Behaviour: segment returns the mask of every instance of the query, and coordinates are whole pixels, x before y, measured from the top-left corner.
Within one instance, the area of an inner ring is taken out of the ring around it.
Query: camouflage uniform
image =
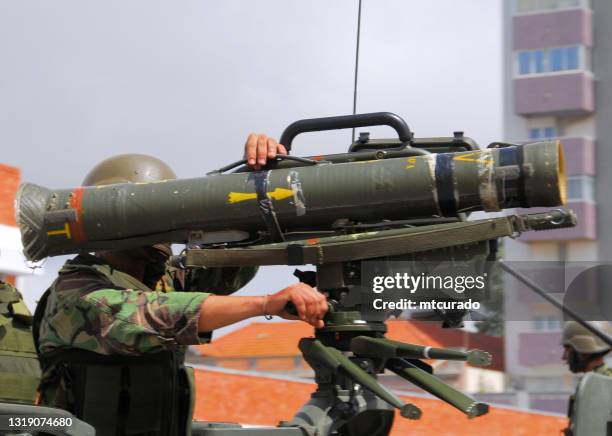
[[[40,392],[41,404],[66,409],[88,422],[87,414],[82,411],[83,406],[72,391],[85,383],[66,369],[65,362],[89,362],[99,366],[100,360],[94,356],[108,357],[104,363],[126,365],[135,370],[130,379],[157,369],[141,366],[155,359],[161,360],[170,355],[171,368],[158,378],[178,377],[176,384],[189,391],[188,399],[175,400],[164,392],[165,401],[185,403],[180,409],[190,423],[194,398],[192,369],[184,366],[184,354],[187,345],[202,343],[210,338],[210,334],[198,334],[198,323],[202,302],[211,294],[203,292],[174,292],[176,286],[183,285],[176,280],[182,271],[170,267],[154,291],[132,276],[112,268],[101,259],[91,255],[83,254],[67,262],[59,272],[59,276],[49,289],[37,308],[35,328],[40,333],[36,339],[43,371]],[[223,293],[229,293],[241,287],[252,278],[256,270],[251,268],[204,269],[188,279],[188,289],[208,282],[211,290],[215,287]],[[155,382],[145,378],[140,382],[139,393],[131,393],[135,397],[159,396],[159,392],[147,392]],[[115,434],[101,429],[100,423],[88,418],[100,434]],[[94,389],[110,389],[111,380],[106,384]],[[92,374],[99,370],[89,367],[84,370]],[[102,370],[100,378],[113,378]],[[133,407],[128,406],[130,417],[135,413]],[[99,394],[94,392],[92,403],[96,402]],[[124,356],[134,356],[127,362]],[[174,403],[163,407],[174,407]]]
[[[4,401],[28,404],[33,404],[36,396],[36,390],[40,377],[40,372],[31,330],[32,316],[23,301],[21,294],[11,285],[0,281],[0,402]]]
[[[65,264],[56,280],[42,297],[35,314],[34,335],[43,373],[40,390],[42,404],[63,408],[94,426],[98,435],[190,435],[194,395],[193,371],[183,364],[186,345],[197,344],[210,338],[210,334],[199,335],[198,324],[202,304],[209,294],[208,290],[223,294],[231,293],[253,278],[256,268],[203,269],[186,273],[181,269],[164,267],[162,257],[145,255],[146,265],[143,282],[112,267],[96,256],[82,254]],[[147,183],[176,178],[175,174],[166,164],[155,158],[143,155],[122,155],[109,158],[98,165],[86,176],[83,186],[96,186],[117,183]],[[170,244],[160,244],[153,247],[130,247],[135,251],[154,249],[167,256],[171,254]],[[175,290],[183,290],[191,292],[171,292]]]
[[[153,291],[136,279],[103,263],[99,258],[89,255],[79,255],[60,270],[59,277],[51,287],[44,318],[40,327],[39,350],[43,354],[62,348],[77,348],[107,355],[113,354],[134,355],[158,351],[162,348],[173,345],[200,344],[197,327],[201,304],[209,294],[196,292],[165,292]],[[118,290],[106,275],[117,276],[131,287]]]
[[[604,355],[610,351],[610,346],[579,323],[575,321],[567,321],[563,331],[562,344],[570,349],[570,353],[568,359],[568,363],[572,372],[583,372],[585,368],[577,365],[576,360],[577,352],[586,355]],[[568,427],[563,431],[566,436],[571,436],[575,434],[575,430],[576,408],[580,383],[579,383],[573,395],[570,396],[568,407]],[[612,368],[602,364],[592,370],[592,372],[602,375],[612,377]],[[595,321],[590,323],[595,327],[608,334],[612,333],[612,326],[606,322],[599,322]]]
[[[95,256],[89,255],[80,255],[67,262],[59,272],[59,276],[51,287],[43,318],[39,328],[38,348],[42,355],[63,348],[69,349],[77,348],[107,355],[113,354],[134,355],[158,351],[169,346],[198,344],[208,340],[208,335],[199,335],[197,329],[201,305],[209,293],[203,292],[175,292],[177,270],[170,267],[154,291],[129,275],[114,269]],[[195,288],[219,294],[227,294],[236,291],[250,281],[256,272],[256,268],[217,268],[203,270],[193,278],[188,278],[190,290]],[[113,275],[130,284],[130,288],[116,289],[106,276]]]

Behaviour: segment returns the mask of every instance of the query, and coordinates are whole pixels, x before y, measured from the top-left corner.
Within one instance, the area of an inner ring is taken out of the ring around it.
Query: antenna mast
[[[358,7],[357,31],[356,48],[355,62],[354,77],[354,83],[353,114],[356,114],[357,95],[358,73],[359,61],[360,39],[361,16],[362,8],[362,0],[359,0]],[[352,129],[352,142],[356,141],[355,140],[355,128]]]

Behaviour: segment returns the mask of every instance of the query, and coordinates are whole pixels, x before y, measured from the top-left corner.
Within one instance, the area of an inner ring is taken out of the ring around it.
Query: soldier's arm
[[[189,345],[202,343],[199,333],[198,324],[204,302],[210,295],[206,293],[194,292],[189,293],[177,292],[153,292],[134,289],[117,289],[106,288],[95,290],[81,295],[77,304],[77,310],[87,319],[83,334],[72,335],[73,341],[83,340],[82,344],[70,344],[85,349],[92,335],[105,353],[135,354],[152,351],[174,344]]]
[[[207,332],[254,316],[271,315],[278,315],[286,319],[300,319],[317,328],[323,327],[322,319],[326,312],[328,306],[325,296],[304,283],[296,283],[274,294],[262,297],[240,297],[211,295],[203,303],[198,323],[198,327],[201,332]],[[297,317],[285,312],[285,307],[288,302],[293,302],[298,312]]]
[[[71,332],[66,340],[72,340],[71,346],[87,348],[92,346],[94,351],[98,346],[105,352],[132,354],[148,352],[173,344],[189,345],[201,343],[199,333],[204,333],[254,316],[269,315],[279,315],[287,319],[301,319],[316,327],[323,327],[322,319],[327,309],[327,303],[325,297],[309,286],[298,282],[270,296],[260,297],[246,297],[220,296],[197,292],[150,292],[131,289],[97,289],[80,296],[78,305],[80,311],[87,319],[83,334]],[[284,308],[290,300],[297,307],[299,317],[295,317],[285,312]],[[96,344],[88,345],[91,336],[97,339]]]

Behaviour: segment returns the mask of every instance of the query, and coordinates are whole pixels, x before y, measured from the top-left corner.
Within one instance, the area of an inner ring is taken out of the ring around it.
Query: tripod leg
[[[378,384],[374,374],[361,368],[340,353],[323,346],[319,341],[304,337],[300,343],[300,347],[306,360],[315,372],[315,379],[317,383],[317,390],[312,394],[311,398],[298,412],[289,424],[299,426],[311,434],[318,436],[336,435],[349,436],[386,436],[390,431],[394,417],[394,409],[400,406],[405,410],[419,409],[411,405],[407,405],[390,393],[386,395],[386,388],[375,386],[374,391],[370,388],[373,383]],[[387,396],[394,404],[387,402]]]
[[[394,358],[387,361],[386,367],[401,377],[450,404],[467,415],[471,419],[488,413],[488,405],[479,402],[448,385],[433,375],[423,370],[406,360],[398,358]]]

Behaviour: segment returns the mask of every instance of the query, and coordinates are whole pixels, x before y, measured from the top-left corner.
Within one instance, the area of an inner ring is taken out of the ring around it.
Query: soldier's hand
[[[270,315],[278,315],[285,319],[300,319],[310,324],[316,328],[321,328],[325,325],[322,320],[328,309],[328,305],[326,297],[315,289],[308,285],[300,282],[289,286],[275,294],[269,296],[266,306],[266,312]],[[293,303],[297,310],[299,316],[295,316],[285,311],[285,307],[289,301]]]
[[[248,137],[245,146],[244,158],[247,160],[249,166],[250,166],[257,170],[261,169],[261,166],[265,165],[268,159],[273,159],[279,154],[287,154],[287,151],[283,145],[278,143],[275,139],[262,134],[257,134],[251,133]]]

